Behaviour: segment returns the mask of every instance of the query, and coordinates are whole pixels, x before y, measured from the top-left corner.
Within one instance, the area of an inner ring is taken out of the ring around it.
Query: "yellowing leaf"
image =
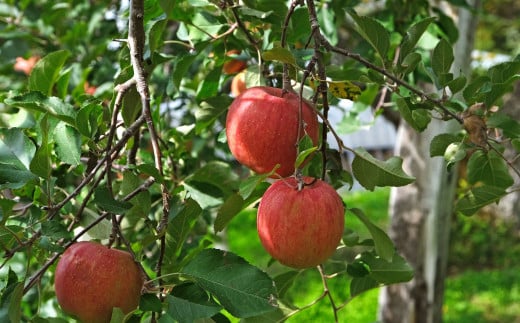
[[[348,99],[354,101],[356,101],[360,94],[361,94],[361,90],[358,86],[353,83],[349,81],[327,81],[330,93],[334,96],[341,99]]]

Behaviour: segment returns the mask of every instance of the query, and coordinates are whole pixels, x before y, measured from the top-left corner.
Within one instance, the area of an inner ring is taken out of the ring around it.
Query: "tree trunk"
[[[413,267],[415,272],[414,279],[408,283],[393,285],[381,289],[379,301],[379,321],[391,323],[436,323],[442,321],[442,310],[445,278],[447,265],[450,224],[457,176],[454,168],[448,171],[443,158],[429,158],[429,144],[435,135],[452,131],[459,125],[433,120],[424,132],[418,133],[403,121],[398,131],[398,142],[395,149],[396,155],[404,157],[403,168],[418,179],[411,185],[391,189],[390,206],[391,225],[388,232],[394,241],[397,249]],[[476,22],[476,18],[464,9],[459,14],[459,24],[460,38],[455,47],[455,59],[453,72],[456,76],[460,70],[468,76],[470,58]],[[479,1],[474,2],[476,7]]]

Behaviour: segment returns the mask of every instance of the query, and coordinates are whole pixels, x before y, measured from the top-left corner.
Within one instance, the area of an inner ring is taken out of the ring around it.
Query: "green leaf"
[[[178,257],[182,247],[188,235],[199,217],[202,213],[202,209],[196,201],[192,199],[188,199],[181,204],[173,205],[170,209],[168,229],[166,237],[167,243],[167,253],[173,257]]]
[[[399,254],[395,253],[390,260],[384,259],[373,254],[373,253],[366,252],[358,259],[368,266],[370,273],[370,277],[372,278],[380,284],[387,285],[402,282],[407,282],[413,278],[413,270],[410,266]]]
[[[434,17],[428,17],[413,24],[407,31],[401,43],[400,50],[400,57],[406,58],[413,51],[417,44],[419,40],[424,33],[428,27],[436,18]]]
[[[10,295],[9,300],[8,314],[10,322],[21,322],[22,313],[21,309],[21,305],[23,296],[24,284],[23,282],[19,282],[14,288],[14,289]]]
[[[78,111],[75,125],[79,132],[83,135],[89,138],[93,138],[97,132],[100,123],[102,119],[103,111],[102,106],[96,103],[92,103],[87,105],[83,107]]]
[[[296,60],[294,56],[288,49],[279,47],[275,47],[275,48],[266,51],[262,53],[262,58],[267,61],[277,61],[295,66],[296,66]]]
[[[135,121],[137,117],[141,112],[142,108],[141,97],[137,91],[136,87],[131,87],[125,94],[123,98],[122,103],[121,115],[125,124],[125,126],[129,126]]]
[[[100,239],[98,240],[108,239],[112,232],[112,224],[109,220],[105,219],[99,222],[93,227],[88,231],[88,235],[94,239]],[[96,212],[89,208],[85,208],[80,218],[80,224],[84,229],[90,225],[95,221],[99,220],[100,215]]]
[[[74,235],[68,230],[66,225],[60,220],[55,220],[43,221],[41,224],[41,229],[42,235],[47,236],[52,240],[56,241],[60,239],[71,239]]]
[[[243,209],[244,205],[244,200],[238,192],[229,196],[219,209],[216,216],[214,224],[214,231],[217,233],[223,230],[232,219]]]
[[[453,143],[460,141],[460,137],[459,139],[458,136],[452,134],[444,133],[446,134],[441,134],[434,137],[430,143],[430,157],[440,156],[444,156],[445,153],[448,146]]]
[[[295,163],[295,168],[299,168],[304,162],[307,158],[307,157],[316,151],[317,151],[318,147],[316,146],[310,148],[300,152],[297,157]]]
[[[205,249],[192,259],[180,272],[190,277],[200,286],[216,297],[221,305],[229,312],[233,315],[240,318],[253,316],[276,310],[276,305],[272,304],[274,300],[275,294],[274,284],[267,274],[246,262],[244,259],[230,252],[214,249]]]
[[[218,188],[224,195],[230,195],[233,191],[237,189],[239,184],[239,178],[237,174],[232,170],[229,164],[223,162],[217,161],[211,161],[195,171],[193,174],[186,178],[186,182],[191,183],[195,182],[208,184]]]
[[[166,19],[159,19],[152,22],[150,30],[148,34],[148,41],[150,49],[150,52],[154,52],[157,49],[162,46],[164,40],[163,39],[163,34],[166,24],[168,20]]]
[[[196,125],[196,133],[199,134],[207,130],[211,126],[222,116],[226,113],[231,103],[231,97],[227,96],[218,96],[211,98],[209,98],[204,101],[200,103],[199,108],[195,111]]]
[[[37,91],[32,91],[5,99],[5,103],[12,106],[19,107],[32,111],[47,113],[52,116],[75,126],[76,112],[73,106],[56,97],[48,97]]]
[[[487,186],[482,186],[471,189],[467,194],[456,203],[455,210],[467,216],[469,216],[475,213],[483,207],[487,205],[498,201],[508,193],[501,187],[495,187],[485,185]]]
[[[362,277],[354,277],[351,282],[350,285],[350,297],[353,297],[358,295],[368,290],[375,288],[379,286],[379,283],[369,276],[366,276]]]
[[[54,133],[54,140],[56,144],[56,154],[61,161],[68,164],[75,166],[79,165],[81,162],[81,140],[79,132],[74,128],[63,122],[59,122],[56,126]]]
[[[402,169],[402,159],[398,157],[392,157],[386,161],[382,161],[375,158],[363,148],[358,148],[354,150],[355,156],[352,164],[352,168],[354,175],[361,185],[367,189],[372,190],[377,186],[403,186],[412,183],[415,179],[415,178],[406,174]]]
[[[291,287],[296,279],[302,271],[297,271],[291,270],[280,274],[274,278],[275,286],[276,286],[277,294],[280,299],[284,298],[284,296]]]
[[[486,125],[490,128],[497,128],[502,130],[504,135],[505,136],[512,139],[515,138],[520,138],[520,122],[505,114],[499,113],[493,113],[486,121]]]
[[[453,51],[452,47],[448,41],[442,38],[438,43],[434,49],[432,53],[431,62],[433,71],[437,77],[438,77],[449,72],[454,59]]]
[[[353,208],[348,210],[357,217],[366,227],[369,231],[371,235],[374,242],[376,252],[381,258],[391,262],[394,256],[395,252],[395,248],[392,241],[384,231],[371,222],[369,218],[359,209]]]
[[[421,61],[422,59],[421,55],[418,53],[409,53],[402,61],[400,66],[400,70],[403,75],[406,75],[414,71]]]
[[[420,132],[424,131],[427,127],[431,119],[430,113],[428,110],[416,107],[416,105],[411,102],[410,99],[398,98],[396,102],[398,109],[401,115],[406,122],[416,130]]]
[[[452,95],[459,92],[463,89],[466,84],[467,80],[465,76],[462,75],[450,81],[446,84],[448,86],[452,93]]]
[[[470,157],[467,164],[467,179],[470,184],[475,184],[479,182],[495,187],[506,188],[512,185],[514,181],[509,172],[508,167],[504,159],[500,157],[497,153],[493,151],[485,152],[481,150],[477,150]]]
[[[149,293],[145,293],[140,297],[139,308],[140,310],[145,311],[161,312],[162,310],[162,305],[161,301],[156,295]]]
[[[53,52],[40,59],[34,67],[29,78],[29,82],[28,86],[30,91],[39,91],[46,95],[51,95],[53,86],[56,82],[65,62],[70,55],[70,52],[66,50],[58,50],[60,51]]]
[[[21,169],[28,169],[36,150],[34,143],[25,135],[22,129],[16,128],[5,129],[0,129],[0,162],[4,164],[10,164]]]
[[[23,294],[24,283],[19,281],[17,276],[15,272],[9,267],[7,275],[2,275],[1,281],[3,287],[0,294],[0,305],[2,306],[0,312],[0,321],[5,322],[21,322],[21,302]]]
[[[172,291],[170,295],[167,296],[167,300],[168,306],[167,313],[180,323],[190,323],[196,321],[197,319],[208,318],[218,313],[223,308],[212,299],[209,296],[205,291],[198,286],[192,283],[187,283],[176,286]]]
[[[221,70],[220,68],[215,68],[207,74],[199,85],[196,97],[198,101],[206,100],[207,99],[218,95],[220,82]]]
[[[94,192],[94,202],[98,207],[107,212],[118,214],[123,214],[132,207],[131,203],[114,199],[106,187],[98,187]]]
[[[15,128],[9,129],[0,129],[0,188],[18,188],[30,181],[36,180],[37,176],[32,173],[29,169],[36,150],[34,143],[25,135],[21,129]]]
[[[387,54],[390,47],[390,37],[389,33],[385,27],[380,23],[376,20],[370,17],[364,16],[359,16],[353,11],[348,11],[358,26],[357,30],[362,37],[374,48],[382,60],[384,65],[387,58]]]
[[[272,172],[268,174],[264,174],[254,175],[250,176],[241,182],[239,188],[239,194],[241,195],[244,200],[249,198],[253,193],[257,187],[267,179],[278,167],[276,167]]]

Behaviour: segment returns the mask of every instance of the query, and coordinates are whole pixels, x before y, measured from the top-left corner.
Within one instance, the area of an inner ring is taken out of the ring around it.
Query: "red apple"
[[[312,178],[306,177],[302,180],[307,184],[299,191],[297,187],[297,180],[294,177],[278,180],[269,187],[264,194],[259,205],[257,219],[257,229],[262,244],[270,255],[284,265],[295,268],[307,268],[316,266],[322,263],[332,255],[336,249],[342,236],[344,227],[344,206],[342,200],[333,187],[319,179],[313,182]]]
[[[109,248],[100,244],[92,242],[78,242],[69,247],[61,257],[55,272],[55,289],[59,305],[64,311],[76,317],[83,323],[92,322],[110,322],[113,308],[118,306],[125,314],[137,308],[139,301],[143,284],[143,277],[139,268],[131,255],[127,252]]]
[[[297,94],[277,88],[260,86],[247,89],[233,101],[229,109],[226,122],[226,132],[229,149],[238,162],[248,167],[257,173],[262,174],[271,172],[276,165],[280,164],[277,173],[282,177],[290,176],[294,171],[294,165],[297,155],[297,149],[296,145],[298,133],[299,117],[299,98]],[[306,101],[302,101],[302,115],[304,128],[300,128],[300,139],[307,133],[315,145],[318,141],[319,129],[317,115]]]

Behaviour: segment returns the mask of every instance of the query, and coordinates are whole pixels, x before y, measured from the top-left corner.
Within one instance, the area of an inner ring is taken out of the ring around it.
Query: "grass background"
[[[454,216],[450,252],[450,275],[446,282],[445,303],[443,309],[445,322],[450,323],[505,322],[520,323],[520,255],[520,236],[517,228],[508,223],[484,213],[470,217]],[[271,257],[265,252],[258,238],[256,230],[256,211],[249,209],[242,212],[229,224],[227,231],[227,242],[229,249],[241,255],[250,262],[262,268],[266,268]],[[388,225],[388,189],[379,189],[372,192],[359,191],[342,193],[348,207],[361,208],[373,222],[385,229]],[[361,294],[348,302],[339,312],[339,322],[369,323],[377,321],[378,288]],[[302,271],[285,296],[295,305],[301,307],[311,303],[323,293],[323,285],[316,269]],[[316,304],[290,317],[286,322],[333,322],[333,313],[328,299],[324,298]],[[348,299],[349,279],[347,275],[328,280],[329,288],[337,304],[341,304]],[[354,217],[347,217],[346,226],[359,234],[361,238],[370,236],[362,223]]]

